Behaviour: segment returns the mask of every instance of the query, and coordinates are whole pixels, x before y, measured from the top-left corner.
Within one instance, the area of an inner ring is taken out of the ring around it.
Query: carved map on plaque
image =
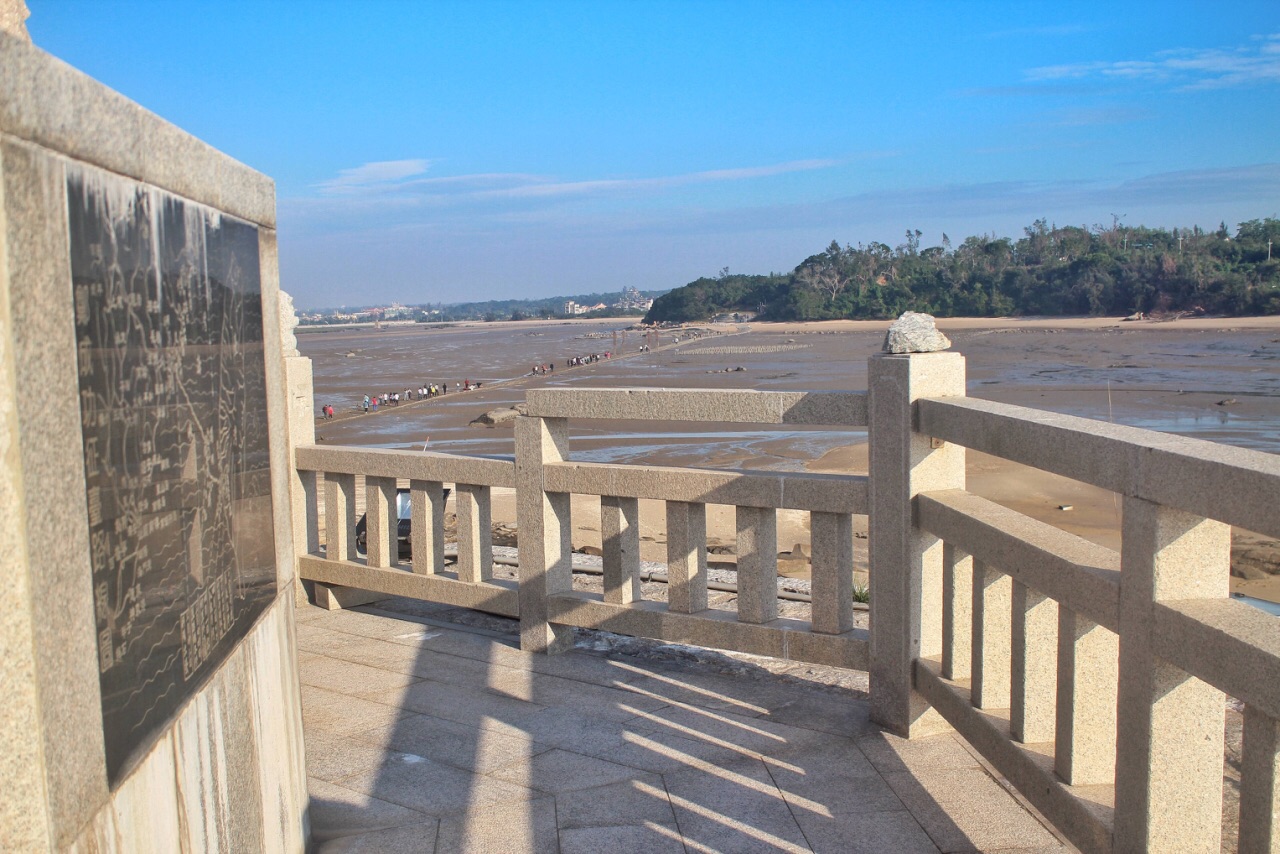
[[[88,168],[68,167],[67,191],[83,443],[108,778],[114,783],[248,630],[276,591],[258,234],[256,226],[145,185]]]

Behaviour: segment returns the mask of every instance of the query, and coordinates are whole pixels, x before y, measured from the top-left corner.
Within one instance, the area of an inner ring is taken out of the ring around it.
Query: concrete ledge
[[[918,658],[914,667],[915,688],[942,716],[945,720],[1003,775],[1075,845],[1085,852],[1110,852],[1113,848],[1111,827],[1099,814],[1104,808],[1095,804],[1093,809],[1052,771],[1052,759],[1021,747],[1010,739],[1007,719],[974,708],[970,702],[968,689],[939,676],[940,662]]]
[[[515,465],[511,460],[483,457],[470,457],[432,452],[310,445],[296,448],[297,469],[305,471],[346,474],[363,474],[369,477],[385,477],[511,488],[515,488]]]
[[[864,515],[867,511],[867,478],[862,476],[826,475],[640,466],[611,464],[564,462],[544,466],[545,489],[549,491],[768,508],[780,508]]]
[[[946,490],[922,494],[917,497],[918,525],[986,564],[1112,631],[1119,631],[1119,553],[962,490]]]
[[[1151,641],[1154,654],[1267,715],[1274,720],[1280,720],[1280,620],[1247,604],[1229,599],[1203,599],[1157,602],[1152,613]]]
[[[857,629],[838,635],[820,635],[811,633],[807,622],[781,618],[762,624],[740,623],[733,612],[710,610],[687,614],[669,611],[663,603],[646,601],[623,605],[606,604],[599,594],[577,591],[549,597],[547,618],[554,623],[744,653],[858,670],[866,670],[868,658],[867,631]]]
[[[345,561],[332,561],[312,555],[299,558],[299,574],[302,579],[380,593],[390,596],[404,596],[513,617],[519,617],[519,609],[516,583],[503,580],[480,583],[463,582],[444,575],[419,575],[403,569],[369,567],[361,563]]]
[[[921,433],[1107,489],[1280,538],[1280,514],[1276,514],[1274,497],[1280,494],[1280,456],[1201,440],[972,398],[918,400],[916,429]]]
[[[551,389],[530,389],[525,396],[530,416],[584,419],[669,420],[706,422],[833,425],[867,427],[867,406],[865,392],[781,392],[749,390],[574,388]]]
[[[1,133],[158,187],[268,228],[275,228],[274,184],[270,179],[181,130],[99,82],[24,41],[0,31],[0,117]]]

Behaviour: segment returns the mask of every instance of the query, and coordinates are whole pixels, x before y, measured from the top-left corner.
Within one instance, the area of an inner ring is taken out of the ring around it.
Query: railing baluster
[[[708,604],[707,577],[705,504],[669,501],[666,503],[669,610],[682,613],[695,613],[706,610]]]
[[[355,560],[357,556],[355,536],[356,514],[356,490],[354,474],[325,474],[325,527],[326,557],[330,560]]]
[[[470,582],[489,581],[492,577],[493,558],[492,553],[491,493],[490,487],[458,483],[456,487],[456,511],[458,527],[458,560],[457,567],[459,580]]]
[[[971,672],[973,586],[973,559],[964,551],[944,541],[943,554],[943,610],[942,621],[943,641],[941,671],[944,678],[955,680],[970,678]]]
[[[974,707],[985,709],[1008,708],[1011,700],[1010,677],[1011,644],[1010,621],[1012,602],[1012,578],[975,560],[974,564],[971,697]]]
[[[1255,707],[1246,706],[1244,713],[1243,744],[1238,851],[1242,854],[1266,854],[1280,850],[1280,721],[1271,718]]]
[[[639,540],[639,503],[637,499],[611,496],[600,496],[604,601],[611,604],[628,604],[641,599]]]
[[[735,510],[737,533],[737,609],[739,621],[758,624],[768,622],[777,618],[777,514],[775,509],[738,506]]]
[[[811,536],[811,629],[815,632],[827,634],[840,634],[853,629],[853,531],[851,514],[816,512],[810,514]]]
[[[372,567],[385,568],[395,566],[398,561],[396,489],[396,479],[388,477],[366,477],[366,549],[368,565]]]
[[[1054,739],[1056,679],[1057,602],[1015,581],[1012,594],[1011,661],[1011,706],[1010,725],[1012,738],[1023,743],[1049,742]]]
[[[1058,662],[1055,731],[1055,772],[1069,785],[1113,784],[1115,778],[1117,689],[1118,671],[1118,635],[1078,614],[1060,606],[1058,614]]]
[[[1149,638],[1155,600],[1221,598],[1229,593],[1230,526],[1127,495],[1123,503],[1120,657],[1116,791],[1115,845],[1117,850],[1188,851],[1217,851],[1220,846],[1225,705],[1224,693],[1154,655]]]
[[[419,574],[436,574],[444,567],[444,519],[445,505],[442,482],[437,481],[411,480],[410,485],[411,507],[411,536],[412,570]]]

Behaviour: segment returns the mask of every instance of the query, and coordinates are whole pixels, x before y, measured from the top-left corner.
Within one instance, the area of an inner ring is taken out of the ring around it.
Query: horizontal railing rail
[[[527,413],[532,416],[552,418],[648,420],[867,427],[867,402],[865,392],[797,392],[738,390],[639,388],[552,388],[529,390],[526,394]]]
[[[867,478],[860,476],[782,473],[762,471],[640,466],[633,465],[563,462],[546,464],[544,476],[547,490],[553,492],[616,496],[764,508],[787,509],[866,515],[867,511]]]
[[[1280,456],[1181,436],[973,398],[955,397],[917,402],[917,429],[919,433],[1116,492],[1214,519],[1266,535],[1280,537],[1280,515],[1274,502],[1258,501],[1257,496],[1280,496]]]
[[[454,483],[464,483],[494,487],[515,488],[514,461],[510,458],[469,456],[432,452],[361,448],[355,446],[313,445],[296,448],[296,465],[299,470]]]

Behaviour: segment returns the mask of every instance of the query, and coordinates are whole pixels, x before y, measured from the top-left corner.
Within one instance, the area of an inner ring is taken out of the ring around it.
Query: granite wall
[[[0,624],[0,850],[169,851],[299,851],[305,847],[307,798],[293,622],[295,568],[294,482],[287,440],[290,425],[281,337],[273,183],[13,35],[0,30],[0,545],[0,584],[7,606]]]

